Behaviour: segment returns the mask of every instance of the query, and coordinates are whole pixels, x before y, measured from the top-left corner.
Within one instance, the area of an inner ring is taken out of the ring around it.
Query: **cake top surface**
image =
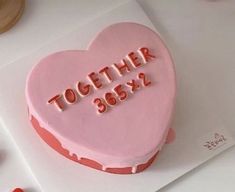
[[[110,26],[101,31],[91,43],[87,50],[68,50],[55,53],[48,56],[41,60],[33,69],[27,79],[26,95],[30,113],[38,119],[41,125],[55,135],[56,137],[63,138],[64,142],[69,144],[72,148],[79,144],[83,150],[92,151],[109,156],[124,157],[138,157],[151,152],[161,145],[169,125],[171,118],[175,100],[175,72],[172,60],[167,49],[158,34],[150,29],[142,25],[134,23],[118,23]],[[58,96],[57,100],[53,100],[54,96]]]

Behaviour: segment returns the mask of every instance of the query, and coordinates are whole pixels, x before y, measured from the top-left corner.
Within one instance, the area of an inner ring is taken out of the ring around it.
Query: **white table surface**
[[[76,23],[80,24],[87,21],[100,13],[110,9],[116,5],[126,1],[122,0],[84,1],[73,0],[67,1],[60,1],[32,0],[26,2],[26,9],[22,18],[14,28],[5,34],[0,35],[0,66],[8,64],[48,43],[77,28]],[[165,38],[169,47],[173,48],[180,45],[181,51],[188,46],[194,46],[190,43],[202,40],[206,43],[211,43],[216,39],[203,39],[203,35],[212,32],[218,33],[218,48],[220,43],[226,43],[235,45],[235,39],[225,38],[232,34],[235,34],[235,0],[181,0],[168,2],[171,0],[148,0],[139,2],[163,37]],[[161,190],[162,192],[205,191],[234,191],[235,187],[235,168],[234,164],[235,156],[235,146],[227,151],[187,174]],[[26,192],[37,191],[37,185],[14,145],[14,141],[0,127],[0,187],[1,191],[13,188],[19,186],[28,190]],[[177,42],[177,38],[174,34],[188,29],[181,24],[178,27],[177,22],[172,22],[175,18],[185,20],[186,24],[192,23],[191,27],[195,29],[195,33],[191,33],[185,36],[185,42]],[[226,111],[224,111],[226,124],[230,127],[234,127],[235,123],[235,119],[233,115],[235,111],[234,105],[226,106]],[[219,27],[220,21],[228,26],[224,31],[215,27]],[[228,78],[234,74],[234,69],[226,73]],[[235,63],[235,59],[231,58],[229,61]],[[235,88],[232,95],[228,95],[228,99],[234,95]],[[230,55],[228,49],[228,56],[232,56]],[[209,54],[212,58],[214,56]]]

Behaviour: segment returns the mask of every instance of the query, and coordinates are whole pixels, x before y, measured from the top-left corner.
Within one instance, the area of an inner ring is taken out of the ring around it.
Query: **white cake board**
[[[176,62],[177,75],[179,88],[176,113],[174,125],[177,135],[176,141],[173,144],[165,146],[159,157],[150,168],[141,173],[133,175],[116,175],[100,172],[68,160],[56,152],[41,140],[28,121],[24,92],[26,75],[31,68],[39,59],[52,52],[68,49],[85,49],[88,44],[95,34],[106,26],[113,23],[125,21],[131,21],[140,23],[148,26],[154,28],[150,21],[137,3],[131,2],[115,9],[86,25],[81,26],[74,32],[53,43],[42,48],[31,55],[17,61],[1,69],[0,74],[0,113],[2,126],[6,129],[13,138],[23,156],[36,179],[40,185],[42,191],[51,192],[51,191],[62,192],[67,191],[71,192],[82,191],[86,192],[101,191],[117,191],[128,192],[147,191],[151,192],[156,191],[199,165],[209,159],[220,153],[234,144],[234,140],[226,129],[224,122],[217,110],[217,106],[214,105],[215,99],[213,91],[208,89],[212,84],[214,79],[200,72],[200,63],[194,66],[192,61],[188,58],[189,64],[182,67],[182,63]],[[216,147],[212,150],[208,150],[204,145],[206,141],[213,140],[215,132],[224,135],[226,141]],[[209,70],[209,65],[203,70]],[[200,78],[195,73],[201,74]],[[168,43],[171,39],[166,39]],[[175,50],[170,51],[174,54]]]

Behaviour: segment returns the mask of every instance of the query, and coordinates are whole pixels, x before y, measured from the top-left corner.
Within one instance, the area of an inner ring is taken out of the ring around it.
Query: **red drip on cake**
[[[116,168],[112,168],[106,167],[108,168],[103,169],[103,165],[93,160],[86,158],[81,157],[80,159],[78,158],[76,154],[69,155],[71,154],[68,149],[63,148],[61,142],[51,133],[44,128],[40,126],[39,122],[38,121],[35,117],[30,114],[28,114],[32,117],[30,119],[33,126],[42,139],[50,146],[58,152],[69,159],[79,163],[90,167],[95,169],[111,173],[120,174],[128,174],[137,173],[142,171],[152,164],[151,163],[154,161],[154,160],[158,154],[158,152],[146,162],[147,163],[137,165],[136,170],[137,171],[133,172],[133,167]]]

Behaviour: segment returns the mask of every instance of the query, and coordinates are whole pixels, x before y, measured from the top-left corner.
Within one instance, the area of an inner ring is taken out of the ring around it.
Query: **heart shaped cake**
[[[167,140],[175,101],[176,86],[174,65],[168,50],[157,33],[145,26],[135,23],[118,23],[109,26],[99,33],[86,50],[68,50],[54,53],[42,59],[29,73],[26,84],[26,97],[30,120],[33,126],[44,141],[59,153],[72,160],[93,168],[107,172],[125,174],[140,172],[150,165]]]

